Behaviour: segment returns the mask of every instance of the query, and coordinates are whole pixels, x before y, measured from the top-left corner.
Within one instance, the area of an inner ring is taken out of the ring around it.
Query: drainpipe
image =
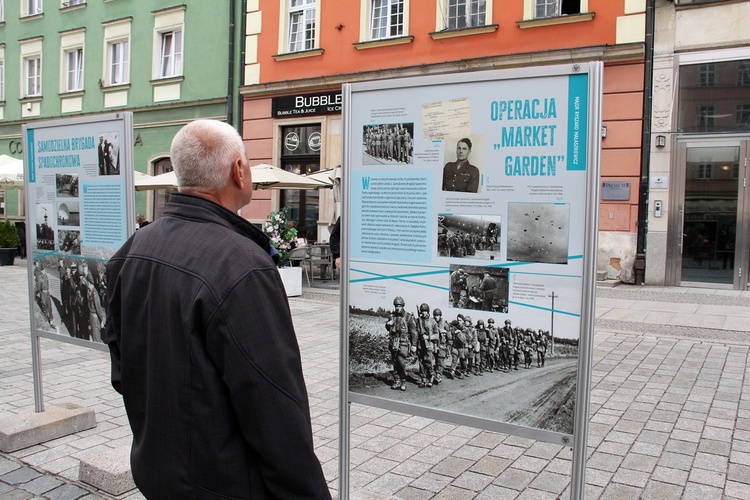
[[[648,217],[651,138],[653,68],[655,9],[655,0],[646,0],[644,82],[643,120],[641,157],[641,166],[639,190],[639,199],[637,229],[636,256],[634,264],[635,276],[635,284],[643,285],[645,281],[645,274],[646,258],[645,254]]]
[[[237,129],[236,125],[234,123],[234,100],[235,58],[234,54],[235,50],[235,10],[236,0],[230,0],[229,5],[229,33],[228,56],[228,77],[226,119],[228,124],[233,125]]]
[[[242,0],[242,12],[240,25],[242,36],[240,54],[240,79],[239,86],[244,86],[245,82],[244,79],[246,60],[246,54],[245,50],[246,46],[245,40],[247,16],[247,0]],[[238,95],[239,102],[238,103],[238,115],[237,119],[238,123],[237,129],[240,134],[244,138],[243,126],[244,122],[244,100]]]

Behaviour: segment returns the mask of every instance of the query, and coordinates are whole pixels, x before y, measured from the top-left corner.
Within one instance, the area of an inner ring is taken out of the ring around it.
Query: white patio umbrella
[[[324,184],[324,188],[333,188],[334,184],[333,185],[334,174],[335,168],[329,168],[331,169],[320,170],[316,172],[310,174],[306,174],[305,177],[309,178],[314,179]]]
[[[24,183],[24,177],[23,160],[14,158],[7,155],[0,155],[0,186],[5,187],[23,187]]]
[[[307,176],[299,175],[268,164],[260,164],[255,166],[251,167],[253,184],[256,189],[302,189],[304,190],[326,188],[325,183]]]
[[[177,188],[177,182],[175,173],[172,171],[155,176],[152,176],[135,171],[135,176],[134,183],[136,191],[151,190],[174,188]]]

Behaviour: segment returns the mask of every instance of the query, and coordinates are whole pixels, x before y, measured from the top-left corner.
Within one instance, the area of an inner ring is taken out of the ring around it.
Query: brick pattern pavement
[[[748,315],[750,300],[742,294],[720,294],[702,291],[665,293],[642,287],[617,287],[624,290],[598,289],[597,330],[595,337],[586,492],[586,499],[688,498],[750,498],[750,422],[747,383],[750,320],[738,328],[727,318]],[[551,499],[569,497],[572,451],[568,448],[354,404],[351,409],[351,489],[359,499],[399,498],[406,499]],[[42,339],[42,352],[46,404],[73,402],[95,408],[98,427],[0,457],[0,498],[82,498],[112,498],[77,482],[78,460],[130,442],[131,436],[119,396],[110,388],[108,356],[104,353]],[[290,300],[300,345],[311,404],[316,449],[334,497],[338,492],[338,430],[339,364],[337,295],[306,291],[302,297]],[[3,320],[0,333],[0,417],[33,411],[33,400],[25,269],[17,265],[14,269],[0,268],[0,304]],[[704,323],[685,325],[680,320],[663,320],[669,313],[705,315]],[[118,498],[143,498],[136,490]],[[659,309],[652,305],[660,300],[665,305]]]

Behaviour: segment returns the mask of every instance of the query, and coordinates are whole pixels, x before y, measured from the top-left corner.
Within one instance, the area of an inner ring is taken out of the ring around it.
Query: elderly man
[[[195,120],[184,127],[175,135],[170,152],[180,191],[172,195],[161,219],[136,232],[111,259],[107,266],[109,308],[104,338],[111,351],[113,387],[122,393],[133,436],[131,463],[134,481],[146,498],[256,499],[265,498],[331,498],[314,448],[308,401],[299,352],[286,295],[275,264],[269,239],[250,223],[235,213],[252,198],[251,170],[241,138],[230,125],[214,120]]]
[[[455,162],[450,162],[445,165],[443,172],[443,176],[442,191],[452,191],[476,193],[478,192],[480,174],[477,167],[469,163],[469,158],[472,148],[472,141],[466,137],[457,142],[456,156],[457,158]]]

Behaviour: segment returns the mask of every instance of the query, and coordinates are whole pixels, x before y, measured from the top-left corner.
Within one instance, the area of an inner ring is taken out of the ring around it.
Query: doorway
[[[735,139],[728,139],[704,141],[696,140],[685,140],[678,142],[678,158],[673,175],[675,191],[669,224],[672,246],[668,251],[669,259],[667,265],[674,278],[670,280],[673,285],[736,289],[747,289],[747,270],[750,259],[750,246],[747,240],[750,209],[748,200],[747,171],[748,138]]]

